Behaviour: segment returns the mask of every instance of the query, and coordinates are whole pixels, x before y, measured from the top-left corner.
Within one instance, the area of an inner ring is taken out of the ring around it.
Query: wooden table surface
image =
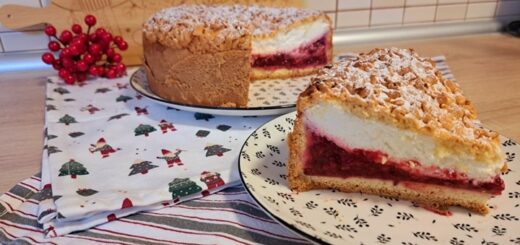
[[[489,128],[513,139],[518,142],[520,138],[520,39],[500,34],[484,34],[478,35],[377,44],[335,48],[336,52],[353,51],[367,51],[376,47],[413,47],[423,56],[445,55],[450,68],[461,85],[467,97],[473,101],[478,111],[480,120]],[[45,90],[46,76],[49,72],[6,74],[0,75],[0,133],[1,137],[0,144],[0,193],[3,193],[20,181],[40,171],[40,166],[43,137]]]

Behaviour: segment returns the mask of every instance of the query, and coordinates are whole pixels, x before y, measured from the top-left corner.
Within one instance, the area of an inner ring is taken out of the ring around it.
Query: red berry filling
[[[279,53],[264,55],[257,55],[253,54],[251,64],[252,68],[258,68],[270,70],[285,68],[291,69],[292,68],[304,68],[324,65],[328,63],[327,56],[327,48],[330,44],[327,39],[327,34],[313,42],[303,46],[295,50],[285,53]]]
[[[505,188],[503,180],[498,175],[490,181],[484,182],[469,178],[463,173],[458,173],[451,170],[432,167],[423,168],[417,161],[402,161],[396,162],[388,159],[387,155],[381,152],[361,149],[350,149],[340,147],[330,140],[322,136],[312,133],[308,129],[307,138],[307,149],[305,153],[304,164],[304,173],[308,175],[338,177],[344,178],[355,177],[371,178],[389,180],[393,181],[396,185],[403,181],[429,184],[433,184],[482,192],[499,195]],[[425,170],[436,173],[427,175],[420,172]]]

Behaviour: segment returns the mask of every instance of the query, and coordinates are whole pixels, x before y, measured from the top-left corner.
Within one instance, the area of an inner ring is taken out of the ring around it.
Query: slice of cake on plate
[[[150,88],[158,96],[174,102],[193,105],[235,107],[243,107],[247,105],[250,80],[268,78],[286,78],[307,75],[314,72],[332,60],[332,32],[331,23],[327,15],[318,11],[289,8],[277,8],[253,6],[183,5],[159,11],[144,24],[143,35],[144,63]]]
[[[290,156],[288,173],[290,188],[296,191],[324,188],[334,188],[346,192],[359,192],[400,198],[443,209],[449,206],[460,206],[484,214],[488,212],[486,201],[494,195],[499,195],[504,189],[504,183],[500,176],[501,170],[506,167],[499,143],[499,134],[481,128],[477,125],[475,109],[462,93],[458,85],[444,78],[430,59],[419,57],[412,49],[374,49],[366,54],[360,54],[356,60],[340,62],[323,68],[299,97],[297,103],[297,117],[294,130],[289,137]]]

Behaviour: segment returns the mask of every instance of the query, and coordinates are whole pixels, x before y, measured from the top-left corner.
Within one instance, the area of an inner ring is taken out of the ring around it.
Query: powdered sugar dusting
[[[444,79],[441,74],[430,59],[420,57],[411,49],[388,48],[386,49],[376,49],[367,54],[361,54],[354,60],[348,60],[337,63],[332,66],[324,68],[317,77],[313,79],[313,86],[327,85],[335,96],[345,96],[349,100],[359,101],[370,110],[385,114],[390,118],[408,128],[416,128],[443,138],[459,139],[463,142],[475,142],[487,149],[494,148],[492,145],[498,135],[476,127],[476,116],[473,106],[463,95],[458,85],[451,81]]]
[[[144,27],[144,32],[157,32],[165,34],[175,33],[175,36],[191,35],[195,32],[216,32],[219,39],[231,39],[238,38],[246,34],[259,35],[269,34],[275,30],[282,29],[296,22],[314,16],[318,16],[322,14],[318,11],[290,8],[280,8],[234,5],[230,6],[226,5],[182,5],[180,6],[164,9],[156,13],[145,22]]]

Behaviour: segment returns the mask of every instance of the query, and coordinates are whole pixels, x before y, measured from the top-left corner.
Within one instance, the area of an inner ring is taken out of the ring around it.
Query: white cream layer
[[[442,169],[443,168],[452,169],[459,172],[466,173],[468,177],[483,181],[488,180],[494,177],[500,172],[503,162],[497,162],[493,164],[488,164],[480,163],[471,155],[436,154],[439,150],[438,146],[432,138],[417,133],[409,130],[404,130],[375,120],[363,119],[343,110],[339,105],[326,103],[319,103],[307,109],[303,112],[304,118],[304,125],[309,126],[319,134],[333,141],[341,147],[365,149],[379,151],[385,153],[395,161],[417,160],[423,167],[432,166],[437,166]]]
[[[304,24],[285,32],[280,32],[272,38],[259,39],[257,40],[253,39],[252,44],[252,54],[272,54],[280,52],[286,52],[291,51],[303,45],[316,40],[326,34],[329,30],[329,23],[325,20],[321,18],[313,22]]]

